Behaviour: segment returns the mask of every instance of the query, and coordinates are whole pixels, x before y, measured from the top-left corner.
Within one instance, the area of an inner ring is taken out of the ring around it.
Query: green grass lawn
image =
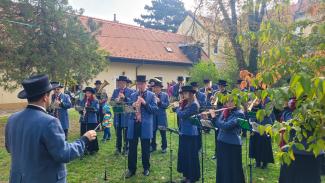
[[[82,159],[77,159],[67,164],[68,172],[68,177],[67,179],[69,183],[89,183],[106,182],[103,180],[105,168],[107,171],[107,175],[108,181],[113,183],[124,182],[123,176],[125,169],[126,157],[121,155],[114,155],[115,145],[115,132],[113,128],[111,130],[112,136],[112,140],[105,143],[99,142],[100,150],[95,156],[87,156]],[[151,165],[151,173],[149,177],[142,176],[141,151],[139,147],[138,156],[138,168],[136,176],[126,180],[125,182],[143,183],[162,182],[167,182],[169,179],[169,160],[170,154],[168,148],[168,153],[164,154],[160,154],[160,149],[152,154],[150,161]],[[204,159],[205,169],[205,182],[210,183],[215,182],[215,162],[211,158],[214,152],[214,133],[211,132],[204,137],[207,140],[202,144],[206,144],[206,148],[207,152]],[[8,181],[10,165],[10,157],[4,147],[4,128],[7,118],[3,116],[0,120],[0,183]],[[253,168],[253,182],[272,183],[278,182],[280,162],[276,160],[276,163],[269,165],[267,169],[264,170]],[[79,115],[73,110],[71,110],[70,115],[70,132],[69,141],[79,138],[79,126],[78,121]],[[172,136],[173,162],[173,179],[178,181],[182,179],[182,175],[176,171],[177,158],[178,136],[174,134]],[[248,164],[246,164],[246,149],[245,145],[246,141],[244,139],[243,150],[243,166],[246,179],[248,176]],[[174,114],[169,114],[169,126],[174,127],[176,126]],[[98,132],[98,139],[101,140],[103,134]],[[158,147],[160,147],[160,136],[158,132]],[[274,150],[278,150],[276,144]],[[322,177],[323,182],[325,182],[325,178]],[[169,134],[168,136],[168,145],[169,143]]]

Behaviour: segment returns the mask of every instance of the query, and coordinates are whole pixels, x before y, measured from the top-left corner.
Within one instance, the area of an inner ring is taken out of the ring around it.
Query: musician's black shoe
[[[164,150],[163,148],[161,152],[162,152],[164,155],[167,151],[166,147]]]
[[[145,176],[149,176],[150,173],[149,170],[144,170],[143,175]]]
[[[213,157],[212,155],[212,160],[216,160],[216,155],[214,155]]]
[[[129,178],[135,175],[135,172],[133,172],[129,170],[128,170],[125,175],[125,178]]]
[[[265,169],[267,168],[267,163],[262,163],[262,167],[260,168]]]

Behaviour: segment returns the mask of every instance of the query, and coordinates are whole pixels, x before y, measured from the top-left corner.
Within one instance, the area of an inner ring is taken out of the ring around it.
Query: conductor
[[[5,131],[5,146],[11,157],[10,183],[26,182],[41,183],[65,183],[67,172],[65,167],[65,163],[69,162],[81,156],[84,152],[87,143],[95,139],[96,137],[96,132],[92,130],[87,132],[79,139],[72,143],[65,142],[65,135],[59,120],[56,118],[46,113],[46,109],[49,105],[51,100],[50,95],[51,90],[56,87],[51,85],[47,75],[37,75],[24,80],[22,83],[24,89],[18,94],[18,98],[23,99],[27,99],[28,103],[26,108],[10,116]]]

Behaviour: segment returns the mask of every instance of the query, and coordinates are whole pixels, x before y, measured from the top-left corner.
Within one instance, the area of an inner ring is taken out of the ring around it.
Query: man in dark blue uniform
[[[65,183],[67,173],[65,164],[81,156],[82,156],[89,141],[96,139],[96,132],[92,130],[87,132],[79,139],[72,143],[66,142],[64,132],[58,119],[46,113],[46,109],[50,104],[50,93],[53,88],[49,81],[48,76],[44,75],[38,75],[25,80],[22,83],[24,90],[18,93],[18,98],[23,99],[27,99],[28,103],[26,108],[10,116],[5,131],[5,145],[6,149],[11,156],[10,183],[26,182],[39,183]]]
[[[70,96],[62,92],[63,88],[63,84],[62,86],[61,83],[57,82],[51,82],[52,85],[57,86],[54,91],[54,94],[52,94],[51,99],[51,103],[49,111],[51,115],[59,119],[61,123],[61,125],[64,131],[65,135],[65,140],[67,140],[68,136],[69,122],[68,109],[72,107],[72,102],[71,104]]]
[[[211,107],[211,99],[213,96],[215,92],[213,88],[212,87],[212,83],[210,79],[205,79],[203,80],[204,84],[204,87],[199,90],[201,92],[205,94],[206,98],[206,105],[200,107],[203,109],[206,109]]]
[[[136,112],[131,115],[131,119],[135,119],[133,121],[131,120],[128,121],[128,131],[127,136],[130,145],[129,149],[128,160],[128,170],[126,174],[126,178],[129,178],[135,175],[136,170],[137,166],[137,148],[139,139],[140,137],[141,143],[142,161],[143,169],[144,169],[143,173],[145,176],[149,176],[150,162],[150,140],[153,136],[153,115],[158,109],[157,103],[156,99],[155,94],[147,90],[147,83],[146,76],[142,75],[138,75],[136,80],[137,86],[138,91],[133,93],[131,96],[131,102]]]
[[[179,93],[181,88],[184,84],[184,77],[182,76],[178,76],[177,81],[179,82],[173,86],[173,96],[175,100],[179,100]]]
[[[124,141],[125,147],[123,147],[123,152],[121,153],[127,153],[128,149],[128,142],[126,138],[127,134],[127,123],[131,115],[122,113],[117,113],[119,114],[114,114],[114,127],[116,131],[116,149],[115,153],[120,155],[122,147],[122,142],[124,138]],[[127,82],[128,80],[126,76],[120,76],[117,80],[118,84],[118,88],[114,90],[111,99],[111,101],[115,101],[115,102],[123,104],[124,103],[129,104],[130,102],[130,97],[131,95],[134,91],[127,87]]]
[[[156,145],[157,147],[156,140],[156,134],[157,130],[159,130],[161,135],[162,145],[161,143],[162,153],[166,153],[167,145],[166,130],[168,125],[166,109],[168,108],[169,104],[168,94],[164,92],[161,91],[163,87],[162,82],[160,81],[156,81],[153,86],[153,90],[156,96],[156,98],[158,106],[158,110],[154,113],[153,124],[153,137],[151,141],[151,152],[156,151]]]

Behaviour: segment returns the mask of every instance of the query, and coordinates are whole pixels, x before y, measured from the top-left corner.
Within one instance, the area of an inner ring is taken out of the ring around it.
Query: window
[[[170,53],[173,52],[172,48],[168,47],[165,47],[166,51]]]
[[[216,40],[214,44],[214,52],[213,50],[214,54],[218,54],[218,50],[219,52],[218,48],[219,49],[218,43],[219,45],[219,40]]]

